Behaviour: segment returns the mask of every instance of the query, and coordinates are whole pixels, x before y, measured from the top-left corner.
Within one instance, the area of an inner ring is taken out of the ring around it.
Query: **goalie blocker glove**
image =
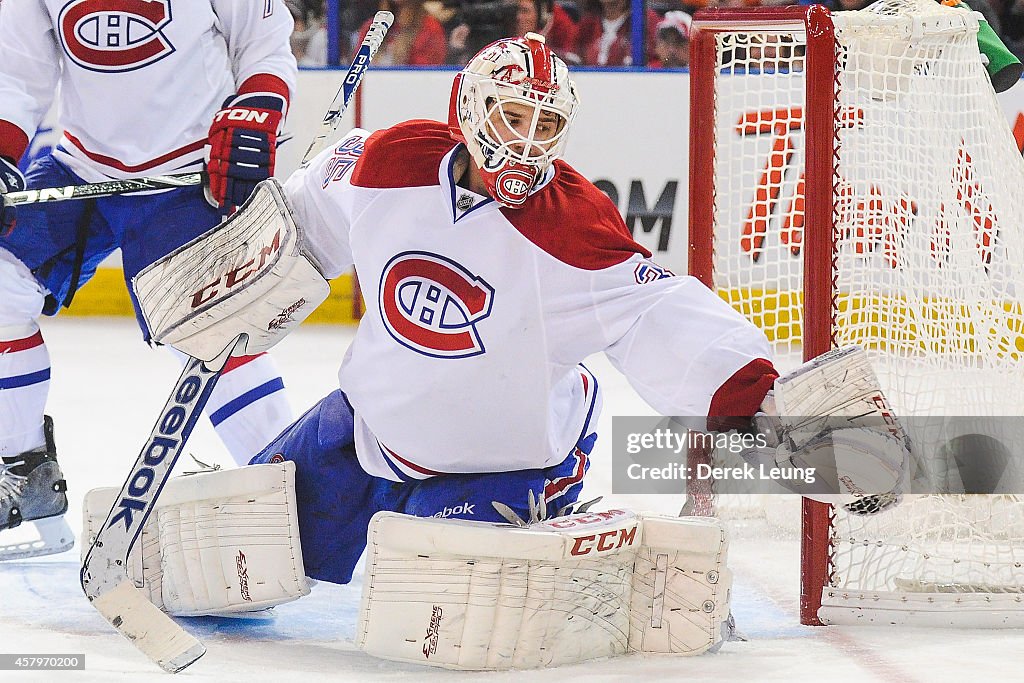
[[[26,180],[12,159],[0,155],[0,195],[5,195],[10,192],[26,190]],[[16,210],[14,205],[7,203],[6,198],[0,197],[0,236],[6,236],[12,231],[16,221]]]
[[[274,172],[278,131],[283,119],[286,103],[285,98],[275,93],[261,93],[235,95],[224,102],[223,108],[214,115],[208,138],[210,147],[207,167],[210,197],[226,217],[248,198],[258,183],[272,176]]]

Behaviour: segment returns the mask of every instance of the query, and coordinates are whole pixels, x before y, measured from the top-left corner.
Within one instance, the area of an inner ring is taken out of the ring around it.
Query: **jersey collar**
[[[442,159],[439,171],[439,178],[440,184],[448,198],[448,210],[453,222],[456,223],[470,215],[478,213],[483,209],[497,205],[493,198],[484,197],[457,185],[454,179],[454,164],[459,151],[466,147],[460,142]],[[472,206],[466,210],[464,203],[472,200]],[[460,204],[464,205],[460,209]]]
[[[465,149],[465,144],[459,143],[442,158],[439,170],[439,184],[447,196],[448,210],[453,222],[456,223],[471,214],[475,214],[486,208],[500,207],[492,197],[484,197],[457,185],[453,175],[455,161],[460,150]],[[530,192],[531,196],[546,187],[553,179],[556,173],[555,165],[548,168],[542,181]],[[470,201],[474,202],[470,209],[459,208],[460,201],[464,204]]]

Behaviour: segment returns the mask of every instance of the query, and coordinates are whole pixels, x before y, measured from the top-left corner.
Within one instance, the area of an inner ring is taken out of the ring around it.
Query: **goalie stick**
[[[137,590],[127,574],[127,558],[154,507],[155,503],[216,384],[222,369],[236,349],[244,349],[246,338],[243,334],[224,350],[219,357],[208,363],[190,358],[157,420],[115,502],[83,561],[80,577],[84,592],[94,607],[117,629],[164,670],[173,673],[185,668],[205,653],[205,647],[179,626]]]
[[[211,393],[225,364],[234,353],[244,351],[249,337],[241,333],[213,360],[206,362],[190,357],[127,478],[115,503],[85,556],[80,576],[82,587],[91,604],[120,632],[166,672],[175,673],[190,665],[205,653],[205,647],[153,604],[137,589],[127,575],[128,557],[196,422]],[[391,12],[378,12],[324,120],[321,130],[306,153],[303,163],[320,151],[336,128],[364,74],[367,65],[379,48],[394,19]]]

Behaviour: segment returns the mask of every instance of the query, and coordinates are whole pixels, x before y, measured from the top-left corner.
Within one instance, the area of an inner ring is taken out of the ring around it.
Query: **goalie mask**
[[[563,154],[569,128],[578,107],[578,98],[566,64],[545,45],[543,36],[528,32],[524,38],[502,39],[489,45],[476,55],[454,81],[449,113],[449,129],[455,139],[465,143],[484,180],[489,194],[498,202],[509,207],[519,207],[526,201],[531,190],[541,182],[554,161]]]

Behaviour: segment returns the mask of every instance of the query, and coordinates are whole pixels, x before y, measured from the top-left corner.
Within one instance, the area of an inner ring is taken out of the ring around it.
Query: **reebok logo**
[[[447,518],[456,515],[475,515],[474,509],[475,505],[466,502],[453,508],[446,507],[441,511],[431,516],[434,518]]]
[[[195,410],[195,406],[211,378],[217,374],[207,371],[201,360],[191,359],[189,363],[188,372],[184,373],[175,389],[169,404],[159,418],[157,425],[143,449],[141,458],[123,488],[121,500],[116,506],[118,511],[111,518],[107,528],[123,522],[125,533],[131,533],[136,520],[133,516],[135,512],[142,513],[143,521],[152,507],[154,497],[148,494],[155,480],[163,484],[164,476],[163,471],[172,467],[180,452],[181,444],[191,431],[198,416]]]

